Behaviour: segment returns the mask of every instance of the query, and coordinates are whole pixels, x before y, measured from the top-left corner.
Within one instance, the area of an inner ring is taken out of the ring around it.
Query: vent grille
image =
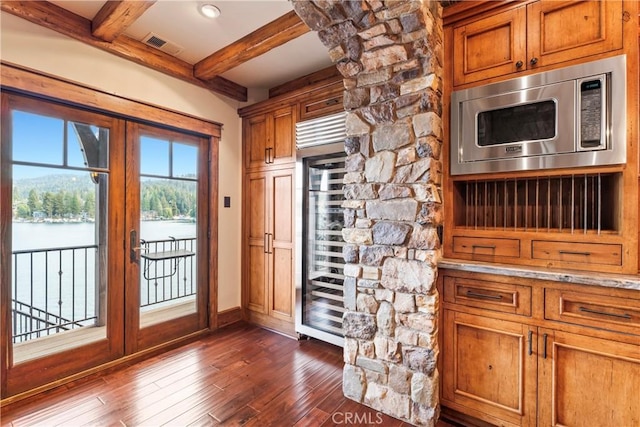
[[[301,149],[321,145],[344,141],[346,134],[346,112],[341,112],[336,114],[316,119],[296,123],[296,145],[297,149]]]
[[[152,47],[174,56],[182,52],[183,48],[176,44],[166,40],[158,35],[153,33],[149,33],[143,38],[142,42]]]
[[[163,40],[155,36],[152,36],[147,39],[146,43],[157,48],[160,48],[167,43]]]

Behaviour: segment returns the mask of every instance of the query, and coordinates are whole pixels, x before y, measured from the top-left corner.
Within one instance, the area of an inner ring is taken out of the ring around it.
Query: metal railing
[[[179,238],[169,237],[169,239],[159,240],[141,240],[141,283],[140,306],[147,307],[196,295],[196,264],[195,260],[196,246],[196,238]]]
[[[97,244],[72,247],[61,247],[42,249],[21,250],[12,252],[12,322],[13,343],[21,342],[88,325],[97,324],[96,299],[95,295]]]
[[[24,342],[41,337],[83,327],[104,325],[105,319],[100,318],[101,306],[107,303],[100,298],[106,296],[106,292],[100,290],[100,283],[107,280],[99,277],[101,271],[106,271],[106,266],[98,266],[98,245],[21,250],[12,252],[12,339],[14,343]],[[196,292],[196,238],[171,239],[142,241],[145,251],[140,263],[140,307],[157,306],[193,296]]]

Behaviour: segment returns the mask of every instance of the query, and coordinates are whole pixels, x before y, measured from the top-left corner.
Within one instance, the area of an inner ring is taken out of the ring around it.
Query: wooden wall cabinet
[[[296,151],[295,146],[295,134],[296,108],[292,106],[286,106],[278,109],[246,118],[243,122],[243,132],[245,143],[245,167],[250,170],[270,167],[295,162]]]
[[[622,0],[600,1],[558,1],[540,0],[498,12],[485,15],[476,20],[453,26],[453,54],[455,59],[453,73],[454,87],[516,73],[527,70],[535,70],[553,65],[619,49],[623,47],[622,20]]]
[[[495,2],[458,2],[444,9],[445,65],[443,118],[445,147],[443,157],[445,179],[443,187],[445,209],[443,251],[445,258],[484,262],[517,264],[536,267],[632,274],[639,271],[640,210],[639,206],[638,153],[634,143],[638,138],[638,2],[625,0],[597,1],[524,0]],[[450,176],[449,171],[449,133],[450,95],[454,91],[497,82],[523,75],[541,72],[621,54],[627,54],[627,164],[594,167],[548,169],[535,171]],[[595,216],[589,213],[596,205],[599,211]],[[584,199],[576,198],[574,194],[584,194]]]
[[[636,403],[640,384],[640,291],[563,284],[555,282],[444,270],[440,274],[439,285],[444,301],[442,313],[442,405],[458,412],[493,424],[510,426],[587,425],[638,425],[640,421],[640,406]]]
[[[295,165],[296,159],[295,128],[296,122],[329,114],[342,109],[343,83],[338,74],[331,74],[331,78],[307,84],[304,79],[291,85],[291,90],[259,103],[240,109],[239,114],[243,119],[244,178],[243,187],[242,304],[244,319],[291,336],[295,336],[295,282],[294,278],[295,242]]]

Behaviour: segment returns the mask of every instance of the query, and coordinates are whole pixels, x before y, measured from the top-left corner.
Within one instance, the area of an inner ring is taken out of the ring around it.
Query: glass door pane
[[[128,342],[127,352],[132,352],[171,340],[206,327],[207,227],[207,150],[206,139],[140,124],[130,123],[127,144],[127,225],[130,256],[126,282],[127,329],[134,342]]]
[[[146,136],[141,136],[140,141],[141,158],[140,189],[140,252],[141,262],[140,327],[145,327],[157,323],[196,312],[197,276],[197,237],[198,173],[197,169],[198,147],[180,142]]]
[[[344,244],[342,233],[344,222],[342,204],[344,200],[343,189],[343,177],[345,173],[345,153],[339,153],[305,159],[304,176],[306,180],[303,197],[304,220],[303,233],[303,241],[306,246],[303,255],[302,310],[302,324],[304,333],[342,346],[342,317],[345,311],[343,302],[344,288],[344,262],[342,251]]]
[[[122,308],[122,244],[122,210],[124,197],[113,189],[123,182],[123,155],[117,152],[114,140],[123,137],[122,122],[117,119],[37,99],[2,93],[2,142],[0,150],[0,242],[1,248],[0,271],[2,334],[2,366],[3,382],[2,397],[19,393],[99,365],[121,356],[124,352],[122,319],[117,314]]]
[[[108,183],[108,153],[109,129],[23,111],[13,110],[12,115],[12,173],[13,179],[12,256],[11,297],[13,362],[17,363],[79,346],[88,342],[106,338],[106,254],[105,250]]]

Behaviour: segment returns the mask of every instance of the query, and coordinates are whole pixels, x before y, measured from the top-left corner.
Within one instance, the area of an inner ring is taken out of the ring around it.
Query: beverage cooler
[[[342,249],[345,243],[342,238],[342,229],[344,224],[342,204],[343,200],[343,177],[345,173],[344,132],[344,113],[332,117],[313,121],[298,123],[296,131],[298,149],[296,177],[297,232],[296,263],[296,332],[302,337],[311,337],[343,346],[342,317],[345,310],[343,300],[344,264]]]

